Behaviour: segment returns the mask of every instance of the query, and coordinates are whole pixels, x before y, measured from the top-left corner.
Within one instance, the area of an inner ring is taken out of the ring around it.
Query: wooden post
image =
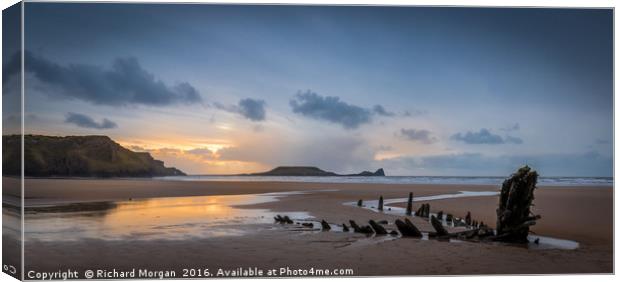
[[[383,211],[383,196],[380,196],[378,206],[378,210]]]
[[[329,231],[331,228],[331,226],[324,220],[321,221],[322,231]]]
[[[413,193],[411,192],[410,191],[407,205],[406,214],[406,215],[410,216],[412,215],[413,203]]]
[[[377,235],[386,235],[387,233],[387,232],[384,227],[380,225],[373,220],[369,220],[369,223],[372,228]]]
[[[536,224],[536,220],[541,218],[537,215],[532,215],[530,208],[534,197],[534,192],[537,183],[538,173],[527,166],[524,166],[503,182],[499,200],[499,207],[497,210],[497,235],[495,239],[501,241],[520,243],[524,243],[528,242],[527,238],[530,226]]]
[[[359,199],[357,203],[358,208],[359,207],[362,207],[363,205],[363,200],[361,199]]]
[[[436,231],[436,235],[440,237],[444,236],[448,236],[449,234],[442,224],[435,216],[431,216],[431,223],[433,227]]]

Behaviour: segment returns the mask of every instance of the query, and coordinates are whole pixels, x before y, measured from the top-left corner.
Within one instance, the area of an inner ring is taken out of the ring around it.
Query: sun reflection
[[[28,227],[26,231],[28,239],[57,241],[78,240],[85,238],[95,238],[109,240],[133,240],[168,239],[172,240],[242,235],[256,230],[256,224],[272,223],[275,213],[265,209],[257,209],[237,208],[237,206],[275,201],[277,196],[262,194],[249,195],[202,196],[141,199],[115,202],[112,208],[99,211],[82,211],[54,213],[41,213],[29,214],[26,219]],[[302,218],[308,217],[307,213],[289,213]]]

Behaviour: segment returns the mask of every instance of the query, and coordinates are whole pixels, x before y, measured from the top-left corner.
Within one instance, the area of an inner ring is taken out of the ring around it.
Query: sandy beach
[[[361,234],[337,232],[302,232],[276,224],[263,222],[244,227],[251,232],[241,236],[223,236],[178,240],[146,240],[138,235],[117,240],[91,238],[56,242],[28,238],[28,216],[26,216],[26,270],[55,271],[62,269],[85,270],[97,267],[117,270],[139,268],[178,270],[177,276],[185,268],[234,269],[238,267],[255,267],[267,269],[285,267],[306,269],[310,268],[351,269],[354,276],[385,275],[443,275],[492,274],[611,273],[613,269],[613,187],[573,187],[543,187],[536,190],[533,212],[541,215],[542,219],[531,229],[538,235],[547,236],[579,242],[579,248],[572,250],[553,249],[536,250],[523,247],[487,243],[451,242],[382,236],[368,238]],[[242,209],[266,210],[283,214],[302,211],[319,220],[324,219],[333,224],[340,224],[352,219],[365,224],[369,219],[389,221],[388,229],[394,229],[393,221],[404,216],[389,215],[342,204],[359,200],[375,200],[381,195],[387,199],[405,197],[412,191],[416,197],[456,193],[460,191],[497,191],[499,187],[487,185],[438,185],[350,184],[273,182],[208,182],[192,181],[65,179],[26,179],[26,206],[84,202],[121,201],[168,197],[240,195],[293,191],[302,191],[306,193],[281,196],[278,200],[234,207]],[[462,217],[470,210],[474,218],[493,226],[498,198],[486,196],[428,201],[432,212],[442,211]],[[425,219],[415,217],[411,220],[423,231],[431,231],[432,227]],[[111,215],[102,214],[102,218],[111,220]],[[5,190],[3,193],[16,195],[14,191]],[[415,202],[414,210],[422,203]]]

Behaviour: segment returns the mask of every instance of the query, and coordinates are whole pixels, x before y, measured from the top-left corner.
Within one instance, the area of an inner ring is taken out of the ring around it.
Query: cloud
[[[324,97],[310,91],[300,92],[290,102],[293,112],[308,117],[319,120],[327,121],[333,123],[339,124],[346,129],[355,129],[363,124],[370,123],[372,119],[372,112],[368,109],[364,108],[341,101],[339,97],[327,96]]]
[[[505,143],[519,144],[523,144],[523,140],[521,138],[508,135],[504,139]]]
[[[237,105],[224,105],[220,103],[214,103],[216,108],[230,112],[239,114],[248,119],[252,121],[264,121],[266,118],[265,101],[258,99],[246,98],[239,101]]]
[[[428,114],[429,113],[425,110],[405,110],[402,115],[406,117],[416,117]]]
[[[265,120],[266,116],[265,105],[265,101],[247,98],[239,101],[239,105],[240,113],[245,117],[253,121],[261,121]]]
[[[403,129],[405,128],[401,129],[399,135],[398,133],[396,134],[406,139],[411,141],[423,143],[425,144],[429,144],[437,142],[437,138],[431,136],[431,132],[429,130],[421,129]]]
[[[42,57],[36,56],[30,52],[25,52],[25,71],[32,74],[48,88],[44,92],[80,100],[100,105],[110,105],[117,106],[137,104],[137,105],[164,106],[177,103],[189,104],[202,102],[202,98],[196,89],[191,84],[183,82],[172,85],[168,85],[143,68],[137,59],[132,57],[115,59],[108,69],[98,65],[82,64],[75,64],[61,65]],[[7,63],[8,73],[15,73],[14,69],[18,62],[19,56],[15,56]]]
[[[458,133],[451,136],[451,139],[458,141],[461,141],[467,144],[504,144],[508,143],[517,144],[522,144],[523,140],[520,138],[511,136],[507,136],[504,138],[499,135],[491,133],[488,129],[483,128],[476,132],[469,131],[465,133]]]
[[[104,118],[101,122],[97,122],[92,118],[86,115],[77,113],[69,112],[66,116],[65,123],[75,124],[80,127],[86,128],[99,129],[109,129],[116,128],[117,124],[114,122]]]
[[[373,108],[373,112],[379,115],[384,116],[392,117],[396,115],[395,113],[387,111],[383,106],[379,105],[375,105]]]
[[[515,123],[515,124],[506,127],[500,128],[499,129],[499,130],[508,132],[512,131],[516,131],[520,130],[520,125],[519,123]]]

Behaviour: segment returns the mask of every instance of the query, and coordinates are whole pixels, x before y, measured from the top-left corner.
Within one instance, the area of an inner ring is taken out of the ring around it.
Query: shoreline
[[[120,240],[88,239],[69,242],[27,240],[25,245],[26,255],[31,258],[41,257],[45,260],[31,259],[25,269],[54,271],[66,266],[76,269],[88,269],[95,265],[104,265],[120,269],[137,263],[156,266],[163,269],[212,266],[233,267],[245,266],[274,267],[286,265],[304,267],[313,265],[331,268],[347,266],[355,270],[355,275],[423,275],[551,273],[609,273],[613,271],[613,188],[596,189],[571,186],[537,190],[534,211],[542,215],[542,220],[532,228],[540,235],[576,241],[581,245],[575,250],[539,250],[482,243],[450,243],[433,240],[402,238],[395,240],[361,240],[366,237],[360,234],[335,232],[294,232],[277,223],[260,224],[254,222],[244,227],[254,231],[251,235],[179,240],[149,240],[137,235],[131,238]],[[343,204],[359,200],[376,201],[380,195],[387,199],[403,198],[413,191],[414,198],[455,193],[459,191],[498,191],[499,187],[494,185],[384,184],[340,184],[285,182],[235,182],[107,180],[26,179],[26,204],[62,202],[111,201],[126,201],[130,199],[158,199],[164,197],[178,197],[244,195],[277,192],[303,191],[308,193],[294,193],[281,197],[277,201],[234,206],[241,209],[263,209],[282,215],[304,212],[316,219],[339,225],[350,220],[365,224],[370,220],[386,220],[391,223],[406,216],[382,213]],[[470,209],[473,218],[492,225],[485,217],[494,218],[498,197],[488,196],[430,200],[431,212],[442,210],[461,218]],[[422,231],[433,231],[428,220],[412,216],[411,221]],[[109,217],[104,213],[99,218],[108,224],[114,223],[113,208]],[[19,180],[2,178],[7,188]],[[412,257],[425,258],[414,265],[410,263]],[[122,221],[130,225],[135,219],[130,216]],[[155,222],[155,213],[144,222]],[[414,210],[420,205],[423,201],[414,203]]]

